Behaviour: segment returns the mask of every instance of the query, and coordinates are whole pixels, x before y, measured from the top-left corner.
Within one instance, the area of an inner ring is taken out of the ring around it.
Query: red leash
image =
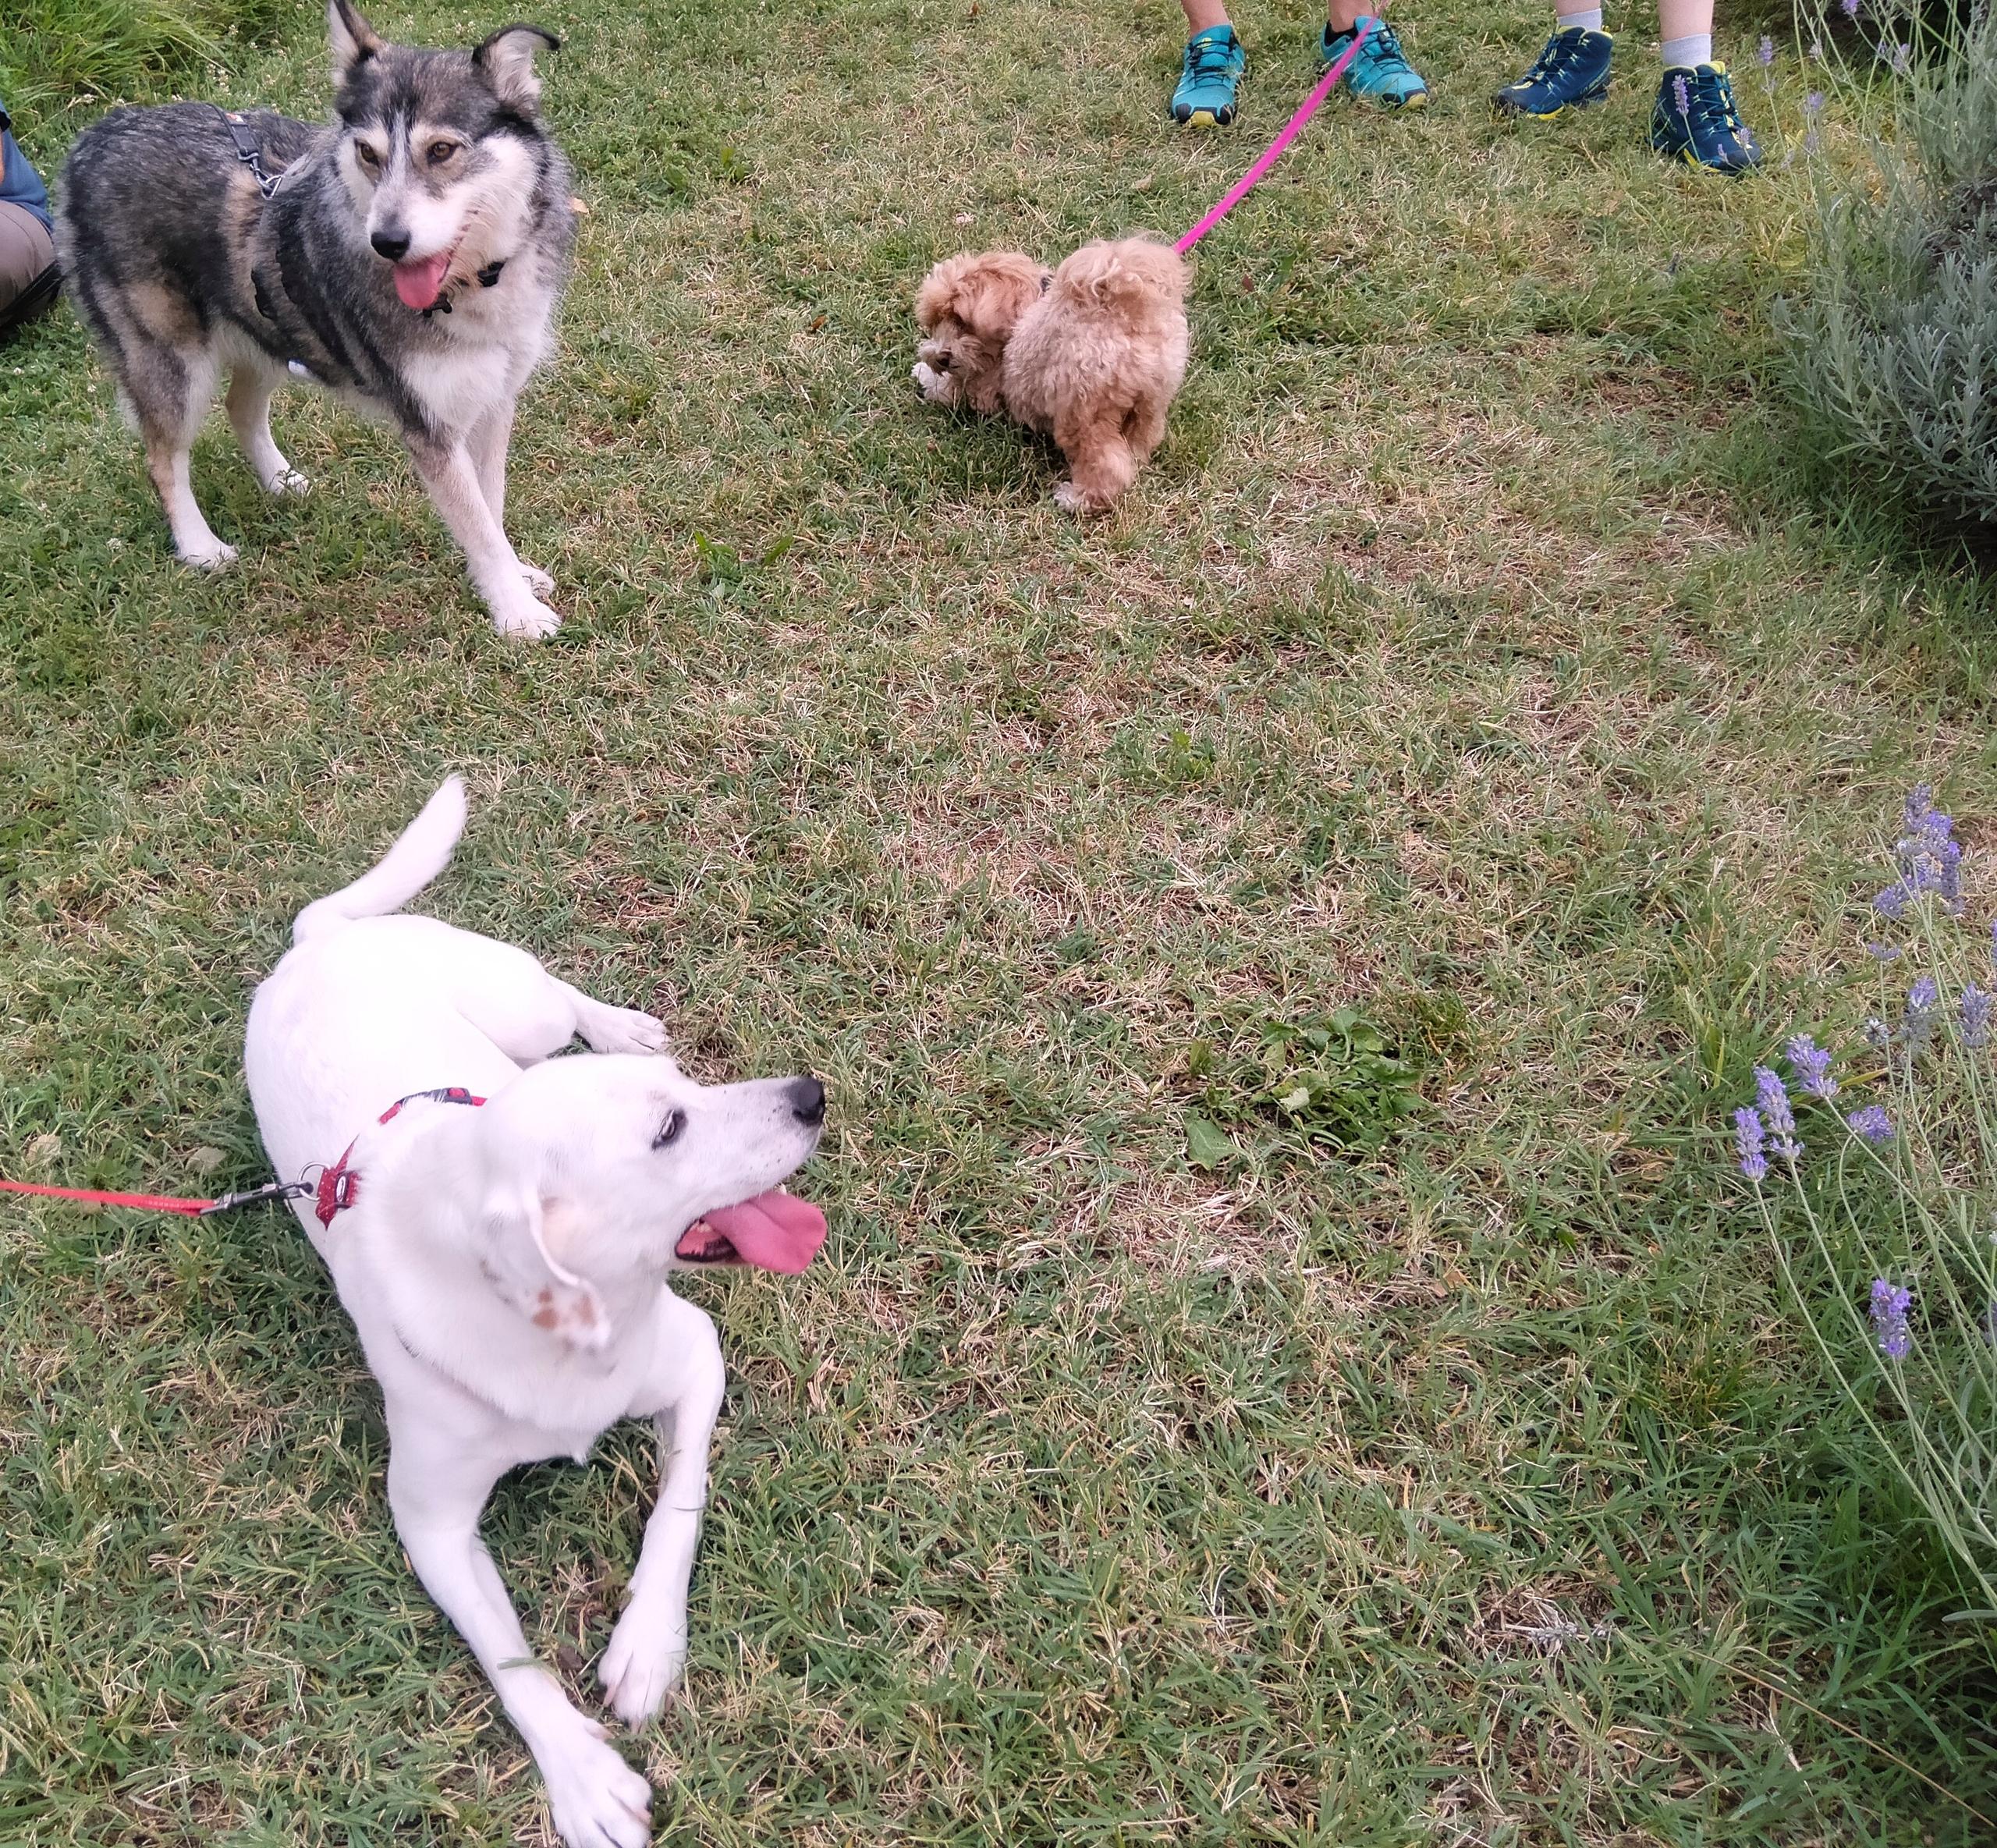
[[[168,1212],[187,1216],[201,1216],[265,1201],[291,1199],[313,1190],[310,1183],[272,1183],[259,1188],[208,1199],[66,1188],[0,1179],[0,1191],[93,1204]]]

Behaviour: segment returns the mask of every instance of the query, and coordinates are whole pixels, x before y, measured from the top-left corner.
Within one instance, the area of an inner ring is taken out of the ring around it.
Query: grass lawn
[[[1198,259],[1193,369],[1161,456],[1116,516],[1085,529],[1051,506],[1052,452],[916,401],[909,300],[935,256],[992,243],[1057,257],[1091,234],[1183,229],[1233,179],[1307,83],[1308,9],[1243,8],[1254,69],[1240,133],[1191,140],[1162,121],[1179,34],[1170,0],[1058,9],[1037,0],[637,0],[557,13],[546,106],[591,204],[559,360],[523,409],[510,513],[522,552],[555,572],[567,627],[538,651],[499,641],[393,441],[302,391],[279,401],[278,441],[318,485],[303,505],[264,502],[217,417],[195,452],[196,489],[240,563],[212,581],[177,568],[133,438],[66,309],[0,354],[0,1173],[181,1191],[264,1176],[238,1065],[246,1002],[305,900],[357,874],[449,769],[472,782],[473,826],[433,908],[530,947],[594,992],[664,1013],[701,1076],[811,1068],[832,1088],[834,1128],[807,1179],[833,1232],[807,1276],[697,1279],[732,1369],[695,1598],[688,1699],[627,1750],[654,1778],[662,1841],[693,1844],[1968,1843],[1997,1839],[1997,1672],[1946,1564],[1797,1335],[1718,1130],[1782,1030],[1851,1026],[1824,998],[1862,934],[1852,905],[1905,786],[1928,776],[1979,846],[1997,813],[1988,587],[1807,488],[1762,310],[1798,258],[1808,189],[1793,170],[1736,186],[1662,168],[1644,147],[1655,37],[1634,17],[1611,105],[1527,133],[1493,126],[1482,100],[1538,46],[1544,9],[1418,0],[1403,22],[1435,103],[1400,122],[1334,106]],[[0,1207],[0,1839],[44,1847],[549,1841],[537,1779],[465,1651],[404,1566],[386,1516],[377,1399],[315,1257],[280,1212],[188,1222]],[[624,1428],[587,1467],[545,1466],[502,1485],[488,1530],[531,1636],[583,1694],[635,1555],[651,1477],[646,1434]],[[321,111],[323,28],[305,4],[200,90]],[[376,13],[395,37],[468,42],[509,16],[423,4]],[[1749,68],[1743,95],[1777,160],[1807,87],[1786,50],[1775,107]],[[48,171],[98,102],[20,125]]]

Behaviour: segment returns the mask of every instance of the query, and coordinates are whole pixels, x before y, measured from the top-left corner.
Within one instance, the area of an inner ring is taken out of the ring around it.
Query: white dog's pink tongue
[[[452,254],[448,250],[420,261],[399,263],[394,266],[395,286],[400,300],[412,310],[424,310],[431,307],[437,300]]]
[[[827,1226],[823,1212],[808,1202],[782,1191],[771,1191],[735,1205],[710,1211],[703,1216],[708,1226],[726,1238],[743,1262],[776,1272],[793,1274],[803,1271],[826,1237]]]

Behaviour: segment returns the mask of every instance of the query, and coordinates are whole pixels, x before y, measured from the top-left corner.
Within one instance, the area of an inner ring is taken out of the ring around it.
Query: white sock
[[[1591,10],[1559,12],[1556,18],[1556,32],[1563,33],[1577,27],[1598,32],[1602,30],[1603,12],[1601,8]]]
[[[1661,49],[1663,64],[1666,69],[1690,68],[1712,62],[1712,37],[1709,32],[1663,40]]]

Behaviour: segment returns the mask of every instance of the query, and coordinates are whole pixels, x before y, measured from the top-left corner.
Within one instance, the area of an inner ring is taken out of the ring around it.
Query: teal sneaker
[[[1726,66],[1716,62],[1665,70],[1654,108],[1650,137],[1653,148],[1665,158],[1739,178],[1759,166],[1762,154],[1754,137],[1738,115]]]
[[[1196,34],[1185,46],[1182,76],[1172,98],[1169,112],[1181,125],[1204,127],[1229,125],[1236,115],[1238,84],[1245,71],[1245,51],[1231,26],[1223,23]]]
[[[1374,19],[1366,41],[1343,79],[1343,87],[1356,97],[1387,108],[1410,111],[1424,106],[1428,97],[1425,83],[1408,63],[1395,31],[1384,20]],[[1318,48],[1318,65],[1321,73],[1348,50],[1358,30],[1369,22],[1361,15],[1350,30],[1334,35],[1328,24],[1324,27]]]

